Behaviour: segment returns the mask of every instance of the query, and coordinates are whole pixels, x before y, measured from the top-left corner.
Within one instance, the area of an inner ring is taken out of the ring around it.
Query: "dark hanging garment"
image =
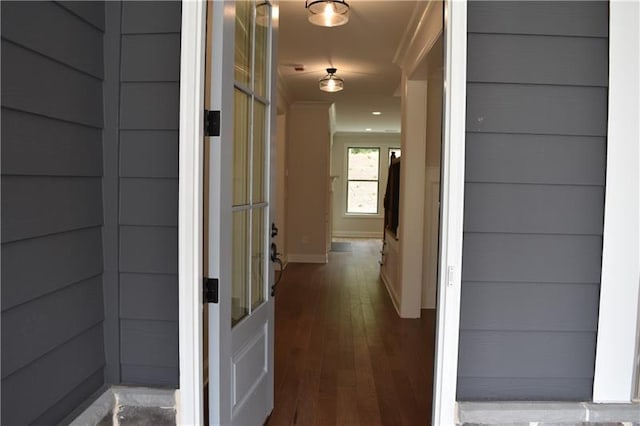
[[[399,221],[399,194],[400,172],[400,158],[396,158],[392,155],[392,160],[390,164],[386,189],[384,200],[385,216],[385,228],[390,230],[394,235],[397,234],[397,230]]]

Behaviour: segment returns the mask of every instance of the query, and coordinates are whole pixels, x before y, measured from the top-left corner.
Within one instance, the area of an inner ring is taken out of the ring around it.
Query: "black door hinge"
[[[213,111],[205,110],[204,124],[205,128],[205,136],[220,136],[220,111],[218,110]]]
[[[204,301],[207,303],[219,303],[219,280],[216,278],[204,278]]]

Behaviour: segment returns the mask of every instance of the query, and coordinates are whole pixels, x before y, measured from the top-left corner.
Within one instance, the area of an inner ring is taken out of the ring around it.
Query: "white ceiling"
[[[285,0],[280,2],[280,23],[278,55],[279,72],[291,102],[302,101],[324,101],[336,103],[336,132],[364,132],[368,127],[373,132],[400,132],[400,98],[394,95],[400,83],[401,73],[399,67],[392,62],[415,7],[417,1],[367,0],[347,0],[351,7],[350,21],[344,26],[330,28],[319,27],[308,23],[304,0]],[[328,67],[338,68],[336,74],[344,79],[345,90],[337,93],[325,93],[318,90],[318,80],[324,76]],[[305,71],[299,72],[294,70],[291,64],[303,64]],[[380,116],[371,115],[373,111],[383,112]]]

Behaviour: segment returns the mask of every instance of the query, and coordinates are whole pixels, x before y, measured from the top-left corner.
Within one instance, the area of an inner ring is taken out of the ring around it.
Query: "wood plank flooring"
[[[331,252],[329,264],[290,264],[287,268],[276,297],[275,353],[275,406],[267,425],[272,426],[288,425],[317,426],[342,425],[428,425],[431,417],[433,357],[434,353],[435,311],[423,310],[421,319],[411,320],[399,318],[380,278],[378,261],[381,242],[374,240],[351,240],[352,252]]]

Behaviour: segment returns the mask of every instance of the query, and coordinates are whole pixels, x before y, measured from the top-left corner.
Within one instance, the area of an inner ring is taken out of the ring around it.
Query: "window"
[[[401,149],[399,148],[389,148],[388,153],[388,163],[390,166],[391,162],[392,154],[395,154],[395,157],[398,158],[401,156]]]
[[[378,198],[379,166],[380,148],[361,148],[349,147],[347,155],[347,213],[368,214],[378,214]]]

